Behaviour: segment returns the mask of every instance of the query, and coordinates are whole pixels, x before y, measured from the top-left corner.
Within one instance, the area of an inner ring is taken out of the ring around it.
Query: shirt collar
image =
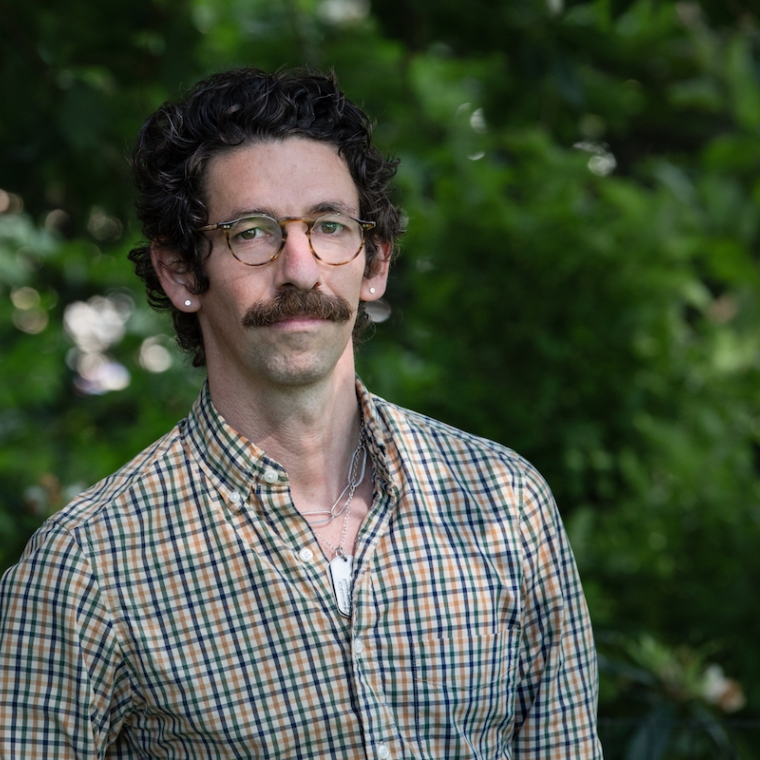
[[[192,458],[197,461],[220,492],[230,494],[238,492],[248,494],[257,481],[262,480],[272,487],[272,471],[277,473],[279,485],[284,486],[287,482],[287,475],[279,463],[267,456],[265,452],[232,428],[214,407],[207,382],[203,386],[183,425],[182,433],[185,449]],[[397,492],[392,474],[398,468],[392,465],[388,443],[390,431],[378,411],[374,397],[357,377],[356,388],[363,421],[365,438],[373,466],[377,486],[390,495]],[[242,506],[234,499],[230,505],[234,508]]]
[[[361,410],[365,439],[373,466],[376,484],[390,496],[397,496],[398,490],[396,483],[398,476],[398,464],[394,463],[397,458],[391,456],[390,450],[396,451],[395,445],[391,447],[392,441],[391,431],[382,416],[378,413],[376,397],[368,391],[357,376],[356,381],[356,388]]]
[[[247,494],[258,479],[262,479],[268,470],[275,469],[282,480],[287,480],[279,464],[268,458],[263,450],[241,435],[230,426],[216,409],[211,399],[208,381],[203,386],[187,418],[182,432],[185,448],[189,455],[198,462],[217,488],[223,493],[241,492]]]

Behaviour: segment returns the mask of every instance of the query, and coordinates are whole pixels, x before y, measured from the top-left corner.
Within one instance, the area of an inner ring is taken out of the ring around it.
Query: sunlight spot
[[[476,133],[483,134],[487,133],[487,128],[483,108],[479,108],[474,111],[470,117],[470,126]]]
[[[110,391],[124,390],[130,383],[130,374],[124,366],[101,353],[84,353],[79,356],[77,367],[79,376],[74,381],[75,387],[89,395],[101,395]]]
[[[138,363],[146,370],[153,373],[161,373],[166,371],[172,366],[172,355],[164,344],[166,340],[165,336],[158,335],[147,338],[143,341],[139,350]]]
[[[354,22],[360,21],[367,17],[370,11],[370,4],[368,0],[323,0],[318,7],[318,15],[323,22],[334,25],[346,24]]]
[[[12,315],[12,320],[16,328],[28,334],[37,334],[43,331],[47,327],[49,320],[48,314],[45,310],[38,308],[30,308],[22,310],[20,309],[14,311]]]
[[[121,341],[125,333],[125,325],[135,305],[127,296],[119,295],[106,297],[94,296],[86,302],[78,301],[70,303],[64,311],[64,327],[80,350],[86,352],[100,352]]]
[[[13,304],[17,309],[26,310],[35,308],[40,305],[40,295],[36,289],[27,286],[16,289],[11,292],[10,297]]]

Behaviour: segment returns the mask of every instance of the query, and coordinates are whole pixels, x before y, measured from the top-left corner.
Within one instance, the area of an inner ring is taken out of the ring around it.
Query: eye
[[[279,229],[277,224],[265,218],[247,218],[240,221],[231,228],[230,233],[231,241],[236,244],[264,243],[270,241],[279,234]]]
[[[347,231],[348,227],[345,221],[337,218],[328,217],[318,219],[313,226],[313,230],[316,234],[324,236],[336,236]]]
[[[234,234],[235,238],[242,241],[250,241],[261,237],[266,234],[266,230],[260,225],[256,225],[241,229]]]

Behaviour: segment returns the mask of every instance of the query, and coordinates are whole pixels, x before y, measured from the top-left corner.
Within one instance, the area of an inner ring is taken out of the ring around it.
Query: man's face
[[[213,247],[205,265],[211,286],[207,292],[193,297],[202,331],[210,378],[218,372],[247,384],[303,385],[326,379],[336,367],[353,376],[352,330],[359,300],[378,299],[385,289],[387,265],[382,266],[376,277],[364,278],[365,252],[344,266],[333,267],[317,261],[312,254],[304,223],[289,223],[284,247],[276,260],[259,267],[246,266],[233,256],[221,229],[208,233]],[[331,145],[303,138],[290,138],[244,146],[212,158],[205,173],[205,190],[210,222],[220,222],[260,213],[275,217],[315,217],[331,209],[359,218],[359,196],[346,164]],[[291,315],[270,325],[255,318],[256,312],[266,311],[280,294],[289,292],[308,295],[312,302],[323,297],[346,302],[351,308],[340,321],[311,313]]]

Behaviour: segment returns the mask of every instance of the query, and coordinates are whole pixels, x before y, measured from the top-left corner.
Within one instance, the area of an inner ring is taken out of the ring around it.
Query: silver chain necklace
[[[344,551],[343,546],[346,536],[352,500],[357,489],[364,480],[368,455],[364,443],[364,433],[362,428],[358,445],[352,456],[348,474],[347,484],[330,510],[319,510],[302,513],[305,517],[309,515],[326,515],[328,516],[315,524],[320,526],[329,524],[340,515],[344,515],[342,530],[338,546],[336,546],[315,530],[315,535],[334,552],[335,558],[327,565],[339,613],[345,617],[350,617],[351,609],[351,587],[353,556]],[[342,509],[336,510],[347,491],[348,495]]]
[[[349,509],[356,489],[363,481],[366,469],[367,455],[364,445],[364,432],[362,427],[358,445],[352,455],[347,476],[347,484],[341,492],[329,510],[321,510],[305,511],[301,513],[314,526],[326,526]],[[309,517],[318,515],[326,515],[326,517],[315,521]],[[348,493],[347,499],[339,511],[338,506],[346,495]],[[361,470],[359,468],[361,456]]]

